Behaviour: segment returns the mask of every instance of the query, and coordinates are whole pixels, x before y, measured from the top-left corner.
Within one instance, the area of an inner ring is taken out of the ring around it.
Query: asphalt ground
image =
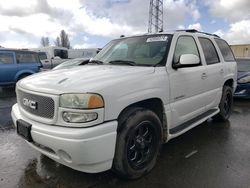
[[[200,125],[181,136],[172,140],[163,146],[155,168],[153,169],[151,173],[138,180],[131,181],[119,179],[112,171],[96,174],[89,174],[76,171],[59,164],[40,154],[29,147],[23,139],[17,136],[10,117],[11,107],[16,101],[14,88],[10,88],[3,91],[0,88],[0,188],[12,188],[17,187],[40,188],[68,188],[76,188],[115,187],[132,188],[136,187],[153,188],[169,187],[174,188],[250,188],[250,100],[235,100],[235,104],[232,116],[228,122],[218,123],[210,120]]]

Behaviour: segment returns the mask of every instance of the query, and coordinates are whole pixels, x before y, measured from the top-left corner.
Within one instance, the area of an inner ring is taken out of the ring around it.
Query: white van
[[[95,56],[101,49],[99,48],[87,48],[83,49],[69,49],[68,52],[68,58],[72,59],[75,58],[91,58]]]
[[[46,69],[51,69],[61,63],[68,59],[68,49],[64,47],[50,46],[48,47],[44,47],[31,49],[39,53],[39,57],[43,65],[43,68]]]

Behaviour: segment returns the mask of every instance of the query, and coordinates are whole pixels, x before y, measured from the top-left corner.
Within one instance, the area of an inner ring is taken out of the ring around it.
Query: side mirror
[[[173,64],[173,68],[177,68],[176,69],[178,68],[185,67],[190,67],[195,66],[200,64],[200,59],[197,55],[191,54],[185,54],[181,55],[178,63],[177,64]]]
[[[182,65],[198,65],[200,63],[200,59],[197,55],[191,54],[184,54],[180,56],[179,64],[180,63]]]

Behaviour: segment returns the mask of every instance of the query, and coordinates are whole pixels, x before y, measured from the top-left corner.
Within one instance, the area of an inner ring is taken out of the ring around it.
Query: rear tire
[[[134,108],[128,111],[120,118],[117,136],[116,149],[115,155],[113,163],[113,170],[120,176],[127,179],[134,179],[139,178],[144,175],[148,173],[155,165],[156,161],[162,141],[162,134],[161,123],[157,115],[153,112],[149,110],[141,108]]]
[[[214,119],[218,121],[224,121],[228,120],[232,112],[233,102],[233,90],[232,88],[228,86],[224,86],[223,89],[222,97],[219,105],[220,113],[216,115]]]

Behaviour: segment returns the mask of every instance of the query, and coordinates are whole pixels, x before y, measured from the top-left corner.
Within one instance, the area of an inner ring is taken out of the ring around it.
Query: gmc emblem
[[[37,109],[37,102],[30,100],[26,98],[23,98],[23,105],[28,107],[32,109]]]

